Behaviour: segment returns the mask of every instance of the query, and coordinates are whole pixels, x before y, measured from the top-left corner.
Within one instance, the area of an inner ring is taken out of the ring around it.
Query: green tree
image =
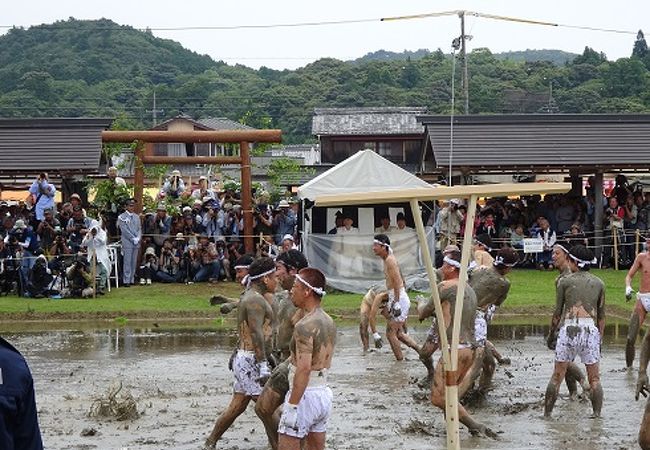
[[[597,66],[607,61],[605,54],[601,52],[600,53],[591,48],[586,46],[584,50],[582,55],[576,57],[572,62],[573,65],[584,64],[590,64],[594,66]]]
[[[605,69],[603,75],[603,80],[606,93],[611,97],[624,97],[635,96],[645,90],[647,85],[646,69],[642,62],[635,58],[621,58],[615,62],[610,63]]]
[[[643,30],[639,30],[635,41],[632,53],[632,57],[635,57],[641,59],[645,58],[648,54],[648,47],[642,31]]]

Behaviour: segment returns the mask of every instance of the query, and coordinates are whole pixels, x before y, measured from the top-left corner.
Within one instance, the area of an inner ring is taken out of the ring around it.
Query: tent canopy
[[[371,150],[363,150],[350,157],[298,188],[298,198],[313,200],[320,196],[329,194],[340,195],[368,191],[396,191],[408,188],[431,188],[432,185],[422,180]]]

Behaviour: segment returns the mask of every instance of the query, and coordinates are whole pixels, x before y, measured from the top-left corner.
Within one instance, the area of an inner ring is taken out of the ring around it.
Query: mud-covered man
[[[555,350],[555,360],[554,371],[546,390],[544,415],[549,418],[555,404],[560,386],[565,376],[569,363],[579,356],[585,365],[590,386],[593,417],[600,417],[602,407],[603,395],[599,372],[601,338],[605,323],[605,289],[603,281],[588,272],[591,265],[596,262],[592,252],[583,245],[575,245],[570,249],[568,264],[572,273],[561,278],[557,286],[556,304],[551,324],[550,336],[554,335],[559,328]]]
[[[431,388],[431,400],[433,405],[445,411],[445,383],[451,382],[458,386],[469,373],[474,361],[476,352],[474,339],[475,317],[477,306],[476,294],[468,284],[465,289],[460,327],[460,335],[458,351],[458,364],[453,379],[447,378],[444,369],[442,356],[437,363]],[[441,269],[443,281],[438,284],[438,288],[448,342],[451,344],[457,291],[459,280],[461,253],[453,250],[443,258],[443,264]],[[471,416],[463,406],[458,404],[459,421],[467,427],[471,434],[478,435],[495,436],[494,432]],[[422,315],[432,315],[434,311],[434,306],[431,301],[422,307]]]
[[[303,268],[295,277],[295,281],[291,291],[291,299],[297,307],[303,310],[305,315],[295,326],[291,346],[289,377],[290,389],[286,396],[278,431],[279,435],[279,447],[283,450],[300,450],[303,439],[307,450],[323,450],[325,446],[327,423],[331,414],[333,394],[327,383],[328,372],[330,368],[336,340],[336,327],[330,316],[324,312],[321,306],[322,299],[325,294],[325,276],[316,268]]]
[[[477,376],[480,368],[481,377],[479,385],[480,390],[489,389],[496,366],[494,347],[487,339],[488,326],[497,308],[506,300],[510,287],[510,282],[506,277],[517,262],[517,256],[514,250],[508,246],[499,250],[495,259],[490,267],[473,270],[469,279],[469,285],[474,289],[477,299],[477,309],[475,319],[475,339],[478,346],[484,348],[482,361],[475,361],[475,367],[474,376]]]
[[[249,272],[249,285],[238,306],[238,324],[239,344],[238,349],[231,359],[230,367],[234,376],[233,396],[227,409],[218,417],[211,433],[205,442],[204,449],[214,449],[217,442],[238,416],[244,412],[251,399],[256,401],[262,390],[263,385],[271,375],[271,369],[267,360],[271,347],[273,313],[270,305],[264,295],[270,292],[275,292],[277,285],[274,260],[268,258],[259,258],[250,265]]]
[[[282,404],[289,389],[289,383],[290,345],[295,325],[304,316],[304,311],[295,306],[289,296],[294,283],[294,278],[297,273],[308,265],[306,258],[301,252],[296,249],[292,249],[279,255],[275,262],[276,266],[276,273],[279,283],[274,302],[275,328],[273,343],[273,352],[277,361],[282,361],[273,371],[256,403],[255,412],[263,422],[271,448],[278,449],[278,428]]]
[[[650,309],[650,232],[645,239],[647,249],[637,255],[625,278],[625,296],[628,301],[632,299],[634,291],[631,286],[632,280],[637,272],[641,271],[641,276],[639,289],[636,295],[636,303],[630,321],[626,345],[626,363],[627,367],[631,367],[633,363],[635,355],[635,344],[641,325],[644,321],[647,313]]]
[[[388,301],[388,292],[372,288],[363,296],[360,307],[360,319],[359,330],[364,354],[368,352],[370,348],[370,336],[372,335],[375,348],[382,348],[383,342],[381,335],[377,330],[377,313],[385,306]]]
[[[558,269],[560,273],[555,281],[556,292],[560,280],[565,276],[571,274],[571,267],[568,262],[569,260],[569,250],[570,246],[569,242],[563,240],[556,242],[553,248],[552,257],[553,265]],[[573,400],[577,399],[577,385],[581,384],[584,393],[589,392],[589,386],[585,375],[578,365],[573,362],[569,362],[566,373],[565,382],[569,392],[570,398]],[[549,347],[555,348],[557,335],[549,335]]]
[[[650,384],[648,380],[647,369],[648,363],[650,359],[650,333],[646,332],[642,344],[638,377],[636,388],[635,399],[638,400],[640,394],[647,398],[650,391]],[[648,399],[640,428],[638,438],[639,445],[642,450],[650,450],[650,399]]]
[[[396,359],[400,361],[404,359],[400,342],[417,351],[419,350],[419,346],[406,332],[406,323],[408,316],[410,305],[410,300],[406,292],[403,278],[400,271],[398,263],[394,255],[390,245],[390,239],[385,234],[378,234],[374,237],[372,249],[374,253],[384,261],[384,272],[388,297],[388,303],[386,309],[386,314],[388,322],[387,326],[386,335]]]

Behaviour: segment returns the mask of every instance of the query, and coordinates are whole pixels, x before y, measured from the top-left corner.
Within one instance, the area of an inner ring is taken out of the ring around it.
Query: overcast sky
[[[258,0],[224,1],[194,0],[172,1],[128,0],[95,1],[81,0],[27,0],[3,9],[1,25],[26,27],[74,17],[78,19],[108,18],[118,23],[140,28],[151,27],[155,35],[180,42],[184,47],[230,64],[240,63],[255,68],[262,66],[293,69],[323,57],[332,57],[344,60],[360,57],[369,52],[381,49],[399,52],[423,48],[450,51],[451,40],[460,34],[459,19],[455,16],[384,22],[376,21],[352,24],[261,29],[160,31],[155,28],[176,27],[283,24],[380,18],[464,9],[483,13],[571,25],[637,32],[650,20],[650,0],[617,1],[607,0],[549,0],[539,1],[517,0],[398,1],[390,0],[330,0],[326,2],[310,2],[303,0],[262,1]],[[466,21],[466,33],[473,36],[467,48],[487,47],[493,52],[532,49],[558,49],[580,54],[586,45],[603,52],[611,59],[630,56],[636,34],[599,32],[560,27],[542,26],[469,17]]]

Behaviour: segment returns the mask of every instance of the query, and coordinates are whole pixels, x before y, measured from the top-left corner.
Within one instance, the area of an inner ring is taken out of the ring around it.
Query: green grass
[[[99,296],[95,299],[32,299],[13,296],[0,297],[0,320],[10,320],[14,318],[44,318],[87,318],[92,316],[122,320],[137,317],[200,317],[213,318],[219,316],[218,308],[209,305],[208,298],[217,293],[235,298],[239,296],[240,288],[236,283],[221,283],[214,285],[205,282],[191,285],[173,284],[157,284],[116,289],[104,296]],[[539,313],[550,312],[555,302],[554,281],[558,273],[554,271],[516,270],[508,275],[512,283],[511,291],[504,305],[503,311]],[[607,305],[618,312],[632,310],[633,302],[625,303],[624,284],[625,271],[601,270],[594,270],[593,273],[603,279],[607,288]],[[362,295],[336,292],[326,295],[324,302],[325,308],[337,316],[352,318],[356,316]]]

